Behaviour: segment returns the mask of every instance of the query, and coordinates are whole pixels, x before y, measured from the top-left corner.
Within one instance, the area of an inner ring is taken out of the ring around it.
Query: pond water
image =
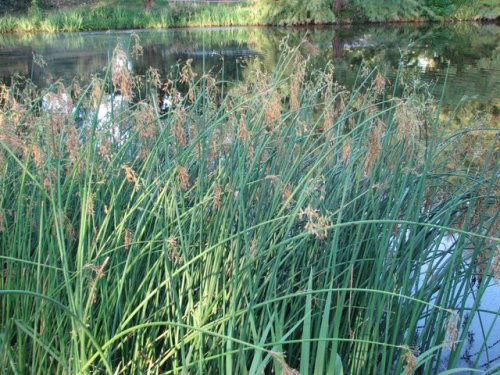
[[[290,45],[297,45],[305,36],[308,41],[303,52],[311,57],[311,68],[322,67],[329,61],[334,63],[336,79],[348,88],[352,87],[362,63],[381,67],[384,73],[390,80],[395,77],[399,64],[403,62],[407,79],[419,79],[430,84],[437,95],[442,89],[446,74],[448,74],[445,103],[450,104],[458,103],[465,96],[470,97],[476,109],[497,113],[500,105],[500,26],[493,24],[429,25],[324,27],[320,28],[225,28],[137,31],[144,49],[144,55],[138,59],[131,59],[132,69],[136,74],[144,74],[150,66],[159,69],[163,76],[172,71],[177,62],[193,59],[193,69],[199,73],[210,71],[220,72],[226,80],[245,80],[243,59],[258,56],[265,69],[272,71],[280,56],[280,44],[286,36]],[[68,83],[76,76],[85,82],[94,74],[102,74],[117,43],[128,49],[132,31],[44,34],[0,35],[0,81],[8,84],[14,74],[31,77],[39,87],[45,87],[59,78]],[[42,56],[47,65],[42,68],[34,63],[33,54]]]

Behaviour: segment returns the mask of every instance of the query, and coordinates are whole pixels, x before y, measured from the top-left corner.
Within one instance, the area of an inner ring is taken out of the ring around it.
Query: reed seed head
[[[394,119],[398,126],[397,139],[401,141],[405,141],[406,145],[414,144],[418,137],[422,123],[419,116],[418,109],[414,104],[407,100],[400,100],[395,108]]]
[[[125,229],[124,232],[124,246],[125,250],[129,250],[129,248],[132,242],[133,234],[132,236],[132,231],[129,229]]]
[[[373,126],[369,138],[368,136],[367,144],[368,152],[365,160],[364,169],[365,174],[369,176],[373,167],[376,163],[377,158],[380,152],[382,147],[381,140],[385,128],[385,124],[377,117]]]
[[[297,111],[300,106],[300,94],[302,86],[304,81],[305,75],[305,68],[308,61],[301,60],[299,55],[297,55],[294,61],[294,64],[297,69],[295,73],[291,76],[290,89],[290,107],[292,111]]]
[[[76,165],[79,159],[80,149],[80,141],[77,133],[76,126],[72,121],[65,127],[66,135],[66,149],[68,153],[68,156],[70,164],[68,165]]]
[[[180,264],[182,260],[181,254],[178,251],[178,246],[176,237],[171,235],[167,238],[166,243],[167,241],[168,256],[169,260],[175,265],[176,264]]]
[[[158,69],[151,67],[147,70],[146,75],[146,80],[154,87],[158,89],[162,87],[161,75]]]
[[[192,65],[193,59],[188,59],[182,67],[181,69],[181,73],[179,82],[182,83],[187,83],[192,82],[197,75],[194,71],[193,72]]]
[[[111,66],[112,78],[112,82],[115,92],[120,92],[123,97],[126,101],[130,101],[132,94],[132,80],[128,65],[129,61],[128,57],[126,53],[121,47],[117,46],[114,51]]]
[[[189,187],[189,176],[187,168],[183,166],[179,165],[177,165],[178,179],[179,184],[182,190],[187,190]]]
[[[446,322],[446,337],[444,343],[445,347],[450,348],[448,349],[454,350],[458,341],[458,337],[459,331],[458,332],[459,322],[459,318],[458,314],[454,311],[451,310]]]
[[[139,189],[140,185],[136,174],[134,170],[130,167],[126,165],[123,165],[122,168],[125,172],[125,177],[127,181],[132,183],[134,184],[134,188],[136,192],[140,190]]]
[[[242,113],[240,117],[239,125],[238,130],[238,136],[241,141],[245,141],[248,140],[249,136],[249,133],[246,124],[246,114],[244,113]]]
[[[264,111],[266,124],[270,129],[274,129],[272,123],[276,121],[281,115],[282,107],[281,102],[281,98],[277,92],[273,92],[268,96],[264,105]]]
[[[404,347],[405,352],[402,356],[403,361],[404,363],[404,367],[403,367],[405,375],[410,375],[414,374],[416,366],[417,358],[415,355],[414,351],[408,347]]]
[[[221,203],[222,189],[220,185],[218,184],[216,184],[214,190],[214,206],[216,209],[220,209],[221,207]]]
[[[328,227],[332,224],[329,218],[325,216],[320,215],[318,209],[313,209],[310,205],[304,209],[301,209],[299,213],[299,219],[306,219],[305,230],[319,239],[326,239],[328,235]]]
[[[376,94],[380,94],[381,93],[385,90],[386,84],[386,78],[379,72],[378,72],[375,78],[374,83],[374,91]]]
[[[134,33],[131,34],[131,38],[133,42],[131,53],[132,57],[133,57],[136,59],[141,56],[143,56],[143,48],[141,44],[140,43],[140,38],[138,34],[134,32]]]

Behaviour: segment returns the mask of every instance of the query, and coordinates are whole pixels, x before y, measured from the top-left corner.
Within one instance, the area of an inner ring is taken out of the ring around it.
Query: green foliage
[[[258,0],[257,4],[262,10],[266,18],[272,23],[280,25],[311,24],[332,23],[335,19],[331,7],[331,0],[312,0],[308,1],[294,0]]]
[[[381,1],[373,0],[375,1],[367,0],[353,0],[353,4],[358,7],[363,15],[368,18],[368,20],[373,22],[396,21],[400,21],[406,19],[417,19],[423,17],[425,13],[424,5],[420,1],[414,0],[387,0]]]
[[[490,20],[498,20],[500,17],[500,3],[495,0],[478,0],[473,3],[473,6],[476,10],[475,18],[482,18]]]
[[[39,2],[36,0],[32,0],[28,10],[28,16],[36,23],[37,23],[41,20],[43,15],[39,5]]]
[[[456,8],[456,0],[426,0],[426,5],[429,9],[431,11],[436,15],[439,16],[444,16],[453,13],[453,12]]]
[[[5,0],[4,0],[0,2],[0,16],[7,15],[12,12],[15,11],[25,11],[28,9],[29,5],[29,1]]]
[[[344,4],[337,16],[342,19],[348,19],[355,22],[363,22],[367,20],[373,22],[397,21],[428,20],[458,19],[462,20],[483,18],[488,19],[497,19],[500,15],[500,6],[497,1],[485,0],[480,0],[476,1],[468,0],[405,0],[401,1],[395,0],[382,1],[372,0],[352,0]]]

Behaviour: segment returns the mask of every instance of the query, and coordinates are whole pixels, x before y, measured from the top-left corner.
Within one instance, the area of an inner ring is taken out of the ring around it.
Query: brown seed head
[[[298,111],[300,104],[300,93],[302,85],[304,81],[305,75],[305,70],[306,62],[299,59],[301,58],[297,56],[295,60],[295,66],[297,67],[297,71],[291,76],[290,91],[290,106],[292,111]]]
[[[131,37],[133,41],[133,45],[132,47],[131,54],[134,58],[138,59],[137,58],[143,55],[143,48],[140,43],[140,39],[139,35],[134,32],[134,33],[131,34]]]
[[[125,177],[127,181],[133,183],[135,191],[138,191],[140,186],[139,183],[138,179],[134,170],[130,167],[126,165],[125,165],[121,167],[125,172]]]
[[[68,153],[68,157],[71,165],[75,165],[78,161],[79,157],[80,143],[77,132],[76,127],[74,123],[70,122],[66,127],[66,149]]]
[[[325,216],[320,215],[318,210],[314,209],[310,205],[306,208],[300,210],[299,215],[299,219],[306,219],[305,229],[311,234],[319,239],[323,239],[327,238],[328,234],[328,227],[331,225],[331,221]]]
[[[182,109],[176,110],[174,111],[174,115],[172,131],[177,141],[180,146],[186,146],[187,144],[187,139],[186,134],[184,128],[184,126],[186,118],[186,114],[184,108],[180,108]]]
[[[93,82],[92,86],[91,99],[91,104],[92,108],[96,109],[98,107],[102,92],[102,81],[98,79],[94,79]]]
[[[346,140],[344,144],[341,149],[341,156],[342,160],[346,163],[349,161],[351,153],[351,146],[350,142]]]
[[[281,100],[277,92],[273,91],[271,95],[267,97],[264,107],[265,119],[268,124],[268,126],[272,128],[272,123],[278,119],[281,115],[282,108],[281,105]]]
[[[214,206],[216,209],[220,209],[221,207],[221,203],[222,189],[220,185],[218,184],[216,184],[214,190]]]
[[[132,91],[132,81],[130,73],[127,65],[129,61],[125,51],[118,46],[114,50],[111,68],[112,74],[112,79],[113,87],[115,91],[120,91],[123,98],[127,101],[131,99]]]
[[[367,156],[365,160],[364,169],[366,175],[370,175],[372,168],[376,161],[378,155],[381,149],[381,139],[385,128],[385,124],[381,120],[377,118],[373,126],[367,143],[368,151]]]
[[[420,119],[416,108],[410,102],[406,101],[400,101],[395,109],[394,118],[395,121],[398,126],[398,131],[397,136],[398,140],[403,141],[407,144],[413,144],[417,139],[422,123]]]
[[[178,251],[177,243],[177,239],[173,236],[169,236],[166,241],[167,242],[168,252],[168,257],[170,261],[174,264],[178,264],[182,262],[182,258]]]
[[[447,319],[446,328],[446,337],[444,343],[445,347],[450,348],[448,349],[454,350],[458,341],[458,334],[459,316],[455,311],[451,311]]]
[[[386,84],[386,80],[384,76],[378,72],[376,78],[375,76],[374,85],[374,89],[376,94],[379,94],[383,92],[385,88]]]
[[[185,64],[181,69],[181,76],[179,82],[182,83],[187,83],[193,81],[197,74],[192,70],[192,66],[191,65],[193,61],[193,59],[188,59]]]
[[[146,76],[147,82],[148,82],[153,86],[158,89],[158,88],[162,87],[161,75],[158,69],[151,67],[147,70]]]
[[[242,113],[240,118],[238,130],[238,136],[240,140],[244,141],[248,139],[249,135],[248,130],[246,126],[246,114],[244,113]]]
[[[94,214],[94,202],[95,194],[97,193],[93,192],[95,193],[90,193],[87,198],[87,213],[89,216],[93,216]]]
[[[125,250],[128,250],[130,245],[132,241],[132,234],[131,230],[127,229],[125,229],[124,232],[124,244]]]
[[[178,181],[181,188],[181,189],[186,190],[189,188],[189,175],[186,167],[178,165],[177,167],[178,175]]]
[[[282,373],[284,375],[300,375],[300,372],[297,370],[292,368],[287,364],[283,353],[273,352],[275,351],[269,351],[269,354],[271,354],[271,356],[275,358],[281,367]]]
[[[416,365],[417,359],[414,353],[409,347],[405,347],[405,352],[402,356],[402,357],[404,364],[404,371],[406,375],[412,375],[414,372]]]

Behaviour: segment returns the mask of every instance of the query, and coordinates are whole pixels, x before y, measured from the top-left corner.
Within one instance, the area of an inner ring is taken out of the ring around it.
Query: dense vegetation
[[[272,25],[326,24],[336,22],[347,23],[419,21],[428,20],[462,20],[497,19],[500,15],[500,6],[496,0],[429,0],[381,1],[352,0],[348,1],[312,0],[259,0],[237,3],[180,3],[158,0],[151,4],[152,10],[144,9],[142,2],[137,0],[107,0],[107,6],[100,2],[76,6],[71,2],[65,7],[51,7],[56,0],[29,0],[12,3],[7,2],[0,4],[0,14],[5,13],[0,19],[0,32],[104,30],[111,29],[183,27],[199,26]],[[13,12],[13,8],[18,10],[17,16]]]
[[[498,187],[498,145],[488,141],[495,131],[474,119],[458,132],[443,131],[439,120],[442,107],[422,86],[403,86],[401,97],[394,97],[382,73],[363,68],[351,93],[332,80],[331,66],[309,74],[298,50],[286,50],[272,75],[255,66],[247,81],[230,87],[209,75],[195,76],[189,61],[179,66],[178,77],[162,77],[153,68],[143,77],[133,77],[124,64],[126,53],[118,47],[106,76],[84,87],[56,85],[42,94],[27,81],[2,88],[0,120],[0,365],[5,373],[201,373],[254,374],[274,371],[278,374],[371,373],[429,373],[456,367],[472,321],[478,313],[497,316],[499,312],[479,310],[481,297],[492,280],[500,278]],[[484,326],[479,340],[486,340],[495,327]],[[477,367],[486,348],[470,361]],[[134,43],[133,53],[140,55],[141,47]]]

